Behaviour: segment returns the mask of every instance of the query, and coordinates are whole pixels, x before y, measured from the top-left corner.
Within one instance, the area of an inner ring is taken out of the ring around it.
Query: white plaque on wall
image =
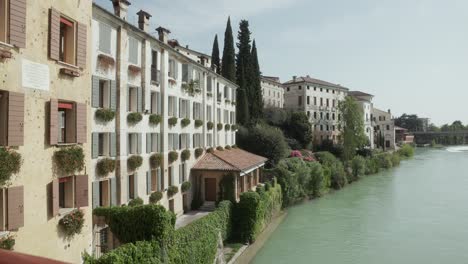
[[[22,62],[22,87],[44,90],[48,91],[49,89],[50,77],[49,68],[47,65],[38,63],[23,59]]]

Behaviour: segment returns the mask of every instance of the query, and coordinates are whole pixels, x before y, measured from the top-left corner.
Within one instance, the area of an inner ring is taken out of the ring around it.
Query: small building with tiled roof
[[[239,199],[240,194],[245,191],[254,190],[260,182],[260,173],[261,169],[265,164],[268,159],[264,157],[254,154],[238,148],[230,148],[232,149],[218,150],[205,153],[192,168],[194,199],[198,199],[202,202],[215,202],[221,198],[226,199],[230,197],[223,197],[222,185],[220,182],[233,181],[227,184],[233,185],[235,199]]]

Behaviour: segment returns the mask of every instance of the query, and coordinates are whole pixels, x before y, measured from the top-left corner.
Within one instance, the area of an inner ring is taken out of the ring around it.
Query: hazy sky
[[[152,14],[151,23],[153,29],[160,25],[172,30],[171,38],[177,38],[182,45],[210,54],[214,35],[218,34],[221,53],[227,16],[231,17],[236,40],[239,20],[249,19],[250,27],[257,44],[261,70],[264,75],[279,76],[283,82],[295,75],[305,75],[343,85],[353,90],[361,90],[375,95],[374,105],[384,110],[391,109],[394,115],[413,113],[429,118],[438,125],[459,119],[468,124],[468,0],[462,0],[247,0],[131,0],[129,22],[137,23],[136,12],[142,9]],[[111,9],[111,2],[107,0],[96,0],[97,3]]]

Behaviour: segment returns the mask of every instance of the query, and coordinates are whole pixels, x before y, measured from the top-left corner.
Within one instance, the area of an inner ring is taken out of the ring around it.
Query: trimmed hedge
[[[121,246],[116,249],[109,252],[103,255],[99,259],[95,259],[91,256],[85,252],[83,259],[85,264],[116,264],[139,263],[150,263],[157,264],[164,263],[162,258],[163,252],[158,241],[154,240],[152,241],[138,241],[135,243],[129,243]]]
[[[10,149],[0,148],[0,186],[3,186],[10,178],[12,174],[15,174],[19,172],[21,167],[22,161],[21,155],[13,150]]]
[[[407,144],[404,144],[397,152],[401,157],[402,158],[409,158],[414,156],[414,149],[411,145]]]
[[[85,156],[82,148],[77,146],[72,146],[74,147],[63,148],[54,152],[54,159],[57,170],[66,175],[71,175],[84,169],[84,158]]]
[[[107,176],[107,175],[115,170],[115,164],[116,162],[112,159],[108,158],[104,158],[104,159],[99,160],[96,165],[96,171],[98,175],[99,176],[104,177],[102,176]]]
[[[127,167],[132,171],[133,171],[139,168],[142,164],[143,160],[141,156],[137,155],[133,155],[127,159]]]
[[[149,202],[153,204],[154,204],[158,202],[162,199],[163,195],[163,193],[159,191],[158,191],[151,193],[151,194],[149,198]]]
[[[112,121],[115,117],[115,113],[113,110],[106,108],[101,108],[96,110],[95,115],[96,119],[101,120],[99,121],[107,122]]]
[[[155,169],[161,166],[163,162],[163,155],[159,153],[157,153],[150,156],[150,165],[152,169]]]
[[[132,207],[135,206],[143,205],[144,203],[145,202],[141,199],[143,198],[137,197],[133,199],[128,202],[128,206]]]

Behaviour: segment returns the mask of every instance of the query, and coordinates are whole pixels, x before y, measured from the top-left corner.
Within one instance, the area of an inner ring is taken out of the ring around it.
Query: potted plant
[[[178,193],[178,187],[176,186],[172,186],[168,187],[167,193],[168,197],[172,197],[173,196],[177,193]]]
[[[161,166],[163,161],[163,155],[159,153],[156,153],[150,156],[150,165],[153,169],[157,168]]]
[[[127,159],[127,166],[130,171],[133,171],[137,169],[142,165],[142,161],[143,161],[142,157],[138,155],[133,155]]]
[[[190,119],[186,118],[183,118],[181,121],[181,126],[184,127],[188,126],[190,123]]]
[[[169,163],[171,163],[177,160],[178,158],[178,152],[174,151],[170,151],[168,154],[168,159]]]
[[[95,115],[96,119],[104,122],[108,122],[112,121],[115,117],[115,113],[113,110],[106,108],[101,108],[96,110]]]
[[[198,148],[196,149],[195,150],[195,157],[198,158],[202,155],[204,151],[203,148]]]
[[[214,125],[214,123],[210,121],[208,122],[207,123],[207,129],[209,130],[213,129]]]
[[[11,175],[18,173],[20,171],[22,160],[21,155],[15,151],[11,149],[1,148],[0,146],[0,186],[2,186],[9,180],[10,180]]]
[[[76,234],[80,233],[84,224],[84,214],[82,210],[78,209],[76,209],[59,220],[59,225],[65,234],[66,236],[70,237],[75,235]]]
[[[157,114],[151,114],[149,117],[149,123],[152,125],[158,125],[162,120],[162,116]]]
[[[196,120],[195,120],[194,124],[196,128],[201,127],[203,125],[203,121],[198,119]]]
[[[137,112],[132,112],[127,115],[127,122],[130,124],[135,124],[139,123],[142,119],[143,117],[141,113]]]
[[[217,126],[217,130],[222,130],[223,128],[223,127],[222,123],[218,123]]]
[[[82,148],[78,146],[72,146],[74,147],[62,148],[54,152],[54,161],[56,166],[58,170],[65,175],[71,175],[84,169],[84,153]]]
[[[174,126],[176,125],[178,120],[177,117],[172,117],[168,119],[168,123],[170,126]]]
[[[105,176],[114,171],[115,169],[115,162],[113,159],[107,158],[103,158],[98,161],[96,165],[96,171],[99,177],[100,176]]]
[[[182,161],[185,161],[189,159],[191,155],[190,150],[186,149],[182,151],[181,156]]]

